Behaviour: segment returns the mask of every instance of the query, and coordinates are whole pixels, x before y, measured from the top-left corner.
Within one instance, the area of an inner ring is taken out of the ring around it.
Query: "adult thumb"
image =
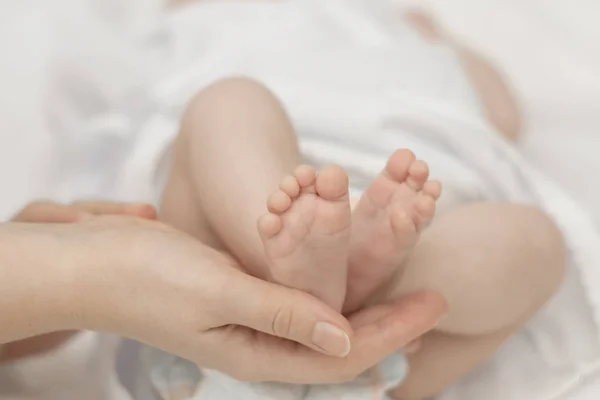
[[[345,357],[351,350],[352,329],[348,321],[342,315],[311,295],[300,291],[263,281],[245,274],[241,273],[235,278],[240,280],[236,286],[236,290],[229,292],[227,302],[229,306],[227,323],[243,326],[275,336],[297,342],[324,354],[339,357]]]

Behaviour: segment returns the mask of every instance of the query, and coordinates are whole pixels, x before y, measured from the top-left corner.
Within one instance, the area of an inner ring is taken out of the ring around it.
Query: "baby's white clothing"
[[[115,366],[115,355],[120,341],[118,337],[90,332],[81,332],[54,350],[38,356],[34,356],[18,361],[0,365],[0,400],[131,400],[130,396],[120,384],[116,375]]]
[[[482,106],[454,50],[442,42],[433,43],[423,38],[403,20],[401,12],[385,0],[376,5],[364,0],[330,1],[307,0],[302,2],[238,1],[193,3],[173,13],[160,23],[161,27],[143,36],[142,43],[148,46],[158,78],[143,89],[145,97],[121,106],[109,121],[123,130],[135,128],[136,141],[119,181],[117,193],[125,199],[156,198],[161,185],[148,177],[163,179],[169,161],[168,153],[186,104],[199,90],[225,77],[246,76],[259,80],[280,98],[295,126],[303,157],[317,167],[330,163],[338,163],[348,169],[352,195],[358,195],[381,169],[382,162],[395,148],[408,147],[431,164],[434,177],[441,169],[458,168],[447,174],[445,186],[451,186],[456,179],[476,187],[478,183],[474,173],[456,163],[447,162],[452,158],[442,149],[432,149],[420,135],[405,135],[414,128],[397,126],[406,102],[462,119],[482,121]],[[95,129],[107,130],[105,114]],[[360,166],[347,165],[350,157]],[[356,155],[357,145],[362,151]],[[473,197],[472,193],[459,196]]]
[[[400,14],[386,22],[390,10],[365,9],[366,2],[309,0],[302,2],[256,2],[200,3],[183,8],[168,18],[161,29],[152,34],[157,37],[151,46],[161,60],[166,60],[162,79],[150,87],[145,114],[133,123],[140,126],[134,153],[129,159],[117,191],[129,200],[152,199],[158,202],[168,169],[170,145],[178,131],[179,120],[186,104],[196,92],[221,78],[238,75],[249,76],[262,82],[280,98],[295,125],[303,157],[315,167],[336,162],[349,171],[352,193],[358,196],[381,169],[393,148],[410,147],[420,157],[432,161],[433,176],[443,167],[465,180],[474,174],[458,163],[444,161],[445,153],[422,143],[421,138],[408,134],[410,127],[394,126],[394,120],[385,122],[385,115],[396,116],[406,100],[466,118],[479,119],[482,109],[454,51],[443,44],[432,44],[423,39],[403,21]],[[148,374],[153,378],[155,392],[168,399],[184,385],[195,384],[194,379],[198,379],[198,387],[194,399],[271,399],[275,400],[384,399],[387,392],[402,381],[407,371],[406,358],[399,352],[352,383],[341,385],[319,385],[243,384],[215,371],[204,371],[198,375],[196,367],[181,360],[149,349],[153,356],[147,356]]]
[[[117,194],[120,199],[158,201],[169,164],[169,151],[185,106],[195,93],[218,79],[233,75],[244,75],[260,80],[280,98],[295,125],[303,157],[317,167],[335,162],[349,171],[352,193],[357,196],[384,165],[389,154],[397,148],[408,147],[430,164],[432,176],[444,183],[441,211],[466,202],[493,201],[534,204],[552,216],[563,231],[569,250],[568,269],[564,285],[551,302],[505,344],[491,360],[440,397],[445,400],[554,400],[563,398],[585,375],[600,370],[600,282],[596,269],[600,262],[600,235],[585,211],[532,167],[484,120],[477,97],[455,53],[448,46],[423,40],[401,18],[391,1],[347,0],[306,0],[283,2],[197,2],[162,19],[140,37],[138,51],[146,50],[145,66],[153,65],[152,79],[131,89],[120,101],[111,103],[112,114],[100,116],[89,125],[84,140],[79,135],[76,146],[83,162],[94,159],[94,165],[81,165],[86,180],[93,179],[100,157],[86,157],[103,146],[117,150],[110,162],[112,174],[102,173],[103,182],[118,182],[103,189]],[[194,399],[286,398],[301,399],[372,399],[375,392],[382,399],[384,390],[373,392],[372,372],[347,385],[311,387],[239,384],[213,371],[201,371],[181,360],[149,350],[145,365],[158,393],[168,393],[170,378],[176,376],[177,384],[187,380],[198,387]],[[378,367],[383,373],[376,384],[385,387],[403,380],[405,360],[399,355]]]

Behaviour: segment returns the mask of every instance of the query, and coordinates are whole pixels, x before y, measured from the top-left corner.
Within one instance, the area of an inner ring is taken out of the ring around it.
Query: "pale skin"
[[[526,322],[556,291],[563,277],[565,252],[561,234],[549,217],[534,207],[519,204],[481,203],[463,206],[434,219],[421,236],[421,229],[432,219],[441,188],[439,183],[428,180],[427,165],[407,150],[396,151],[391,156],[386,167],[370,186],[351,213],[345,172],[335,165],[318,172],[307,166],[301,166],[295,134],[283,108],[272,94],[260,84],[244,78],[233,78],[219,82],[204,90],[190,103],[176,147],[171,176],[163,197],[161,218],[216,248],[232,253],[253,275],[314,294],[335,308],[350,311],[425,289],[434,289],[448,299],[450,312],[434,331],[422,337],[419,350],[409,355],[410,373],[406,381],[391,394],[401,400],[422,400],[437,394],[491,356],[500,345]],[[504,104],[510,93],[496,74],[473,72],[479,68],[489,72],[490,66],[461,49],[467,69],[493,124],[508,137],[515,139],[519,124],[518,109],[514,103]],[[496,101],[501,103],[504,110],[496,114],[493,108]]]
[[[437,294],[422,292],[403,301],[375,307],[346,319],[319,300],[302,292],[261,281],[242,272],[234,260],[205,246],[187,235],[152,219],[156,214],[151,206],[88,202],[65,205],[40,201],[28,207],[15,218],[20,221],[0,224],[0,311],[3,319],[0,331],[0,352],[3,362],[10,362],[48,350],[64,342],[78,329],[95,330],[122,334],[246,381],[338,382],[350,379],[375,364],[401,346],[429,330],[446,311],[446,304]]]
[[[46,201],[38,201],[28,205],[20,211],[12,218],[12,222],[27,223],[74,223],[89,215],[126,215],[149,219],[156,219],[156,213],[152,206],[141,204],[132,204],[105,202],[76,202],[68,206]],[[4,345],[0,344],[0,364],[14,361],[46,352],[63,344],[76,334],[76,331],[60,331],[12,342]]]

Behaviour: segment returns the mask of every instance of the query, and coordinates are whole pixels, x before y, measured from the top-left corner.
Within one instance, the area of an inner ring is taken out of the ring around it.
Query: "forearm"
[[[65,233],[69,228],[52,225],[7,223],[0,225],[0,343],[5,343],[40,334],[74,327],[77,316],[80,312],[78,302],[72,300],[73,287],[77,284],[74,271],[78,264],[85,263],[84,256],[75,246],[64,245],[68,240]]]

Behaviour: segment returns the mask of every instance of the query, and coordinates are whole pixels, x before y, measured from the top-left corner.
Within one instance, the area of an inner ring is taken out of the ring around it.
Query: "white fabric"
[[[392,355],[378,366],[366,372],[354,381],[343,385],[313,385],[315,386],[266,383],[250,384],[239,382],[219,372],[206,370],[200,372],[194,364],[182,359],[148,347],[144,352],[143,357],[144,372],[151,378],[151,399],[147,393],[143,400],[177,400],[192,399],[196,400],[229,399],[260,400],[342,400],[384,399],[388,400],[386,393],[400,383],[407,367],[405,358],[400,354]],[[185,388],[187,395],[181,395],[182,388]]]
[[[319,149],[311,150],[313,142],[329,142],[336,148],[344,148],[344,143],[339,143],[338,134],[348,135],[348,140],[359,140],[364,151],[359,159],[370,167],[368,175],[360,174],[360,170],[350,170],[351,186],[355,193],[364,188],[380,167],[381,150],[387,155],[391,148],[381,149],[388,131],[373,141],[374,125],[378,125],[381,111],[396,112],[395,107],[409,97],[413,102],[443,109],[451,114],[474,115],[481,111],[475,95],[453,51],[442,44],[436,45],[423,40],[405,24],[399,23],[385,7],[366,7],[367,2],[352,0],[343,3],[310,1],[301,2],[217,2],[188,6],[161,22],[162,27],[144,36],[142,42],[148,44],[156,58],[153,63],[164,66],[158,82],[143,92],[149,95],[141,101],[141,113],[128,114],[130,121],[123,124],[137,127],[137,141],[115,191],[128,200],[155,199],[156,185],[148,171],[158,165],[163,156],[161,151],[175,135],[181,114],[186,104],[197,91],[223,77],[243,75],[252,77],[266,83],[284,102],[301,138],[301,145],[306,147],[305,155],[318,165]],[[405,143],[436,164],[444,152],[437,152],[434,158],[418,139]],[[473,180],[473,172],[461,167],[451,175],[460,177],[461,181]],[[361,110],[351,118],[346,114],[348,109]],[[393,127],[376,127],[384,132]],[[106,117],[102,116],[98,121],[106,124]],[[226,18],[227,24],[219,23]]]
[[[526,156],[573,194],[583,204],[592,210],[596,222],[600,225],[600,185],[590,184],[596,180],[600,165],[597,150],[600,146],[600,52],[597,47],[600,42],[600,27],[595,18],[600,12],[600,2],[593,0],[580,0],[573,2],[558,0],[394,0],[400,4],[410,5],[430,10],[447,30],[461,41],[493,61],[514,85],[523,109],[525,135],[522,149]],[[600,380],[597,387],[600,393]]]
[[[420,0],[417,4],[432,3],[438,14],[454,31],[505,68],[524,98],[528,124],[527,154],[591,207],[600,222],[600,186],[594,184],[600,161],[595,151],[600,145],[597,133],[600,98],[600,75],[594,47],[600,39],[600,32],[592,17],[599,13],[596,0],[579,1],[576,6],[562,1],[478,0],[430,1]],[[88,0],[23,0],[18,2],[0,1],[0,51],[5,62],[0,64],[0,159],[0,178],[3,188],[0,210],[1,216],[8,216],[27,200],[39,196],[56,196],[54,184],[61,182],[60,197],[66,199],[88,194],[114,195],[109,185],[89,184],[53,173],[56,165],[80,165],[81,159],[74,159],[71,151],[61,152],[70,141],[58,141],[51,133],[62,132],[62,124],[49,125],[48,112],[58,89],[47,82],[55,77],[57,61],[61,72],[70,68],[80,72],[81,79],[72,80],[73,75],[65,74],[64,82],[78,86],[91,84],[97,88],[97,77],[127,84],[131,75],[104,66],[105,58],[95,52],[99,48],[129,49],[129,40],[116,41],[113,34],[133,20],[118,11],[125,10],[142,23],[155,2],[148,1]],[[563,323],[571,328],[566,337],[581,336],[581,341],[572,362],[552,362],[554,374],[565,375],[558,380],[574,390],[555,397],[559,399],[596,400],[600,389],[600,375],[596,369],[595,330],[581,296],[582,290],[574,285],[571,305],[565,301],[563,314],[573,313]],[[87,43],[72,42],[95,26],[97,14],[81,14],[57,21],[55,14],[85,4],[94,4],[94,13],[110,16],[109,30],[93,36]],[[477,398],[489,399],[485,376],[500,375],[501,362],[495,363],[474,374],[469,385],[473,387],[479,373],[484,378]],[[82,24],[57,40],[57,29],[72,25],[76,20]],[[533,374],[523,373],[524,386],[543,385],[529,378]],[[82,113],[77,102],[64,107],[65,112]],[[548,338],[554,329],[549,328],[542,348],[555,346]],[[117,53],[120,62],[126,56],[136,59],[136,52]],[[110,154],[98,151],[97,160],[100,166]],[[508,344],[503,357],[509,357],[516,345]],[[102,112],[104,108],[93,104],[87,111]],[[106,374],[95,374],[99,381],[106,382]],[[93,96],[97,93],[82,93],[83,98]],[[527,334],[519,340],[526,346]],[[530,366],[533,371],[536,365],[524,363],[522,367]],[[68,131],[72,134],[78,130],[72,127]],[[86,57],[76,57],[81,51]],[[522,397],[527,400],[537,397]]]
[[[236,6],[211,4],[189,8],[166,23],[162,30],[163,50],[172,62],[165,67],[165,78],[151,91],[150,104],[158,113],[146,128],[174,128],[182,107],[195,91],[220,77],[240,73],[259,78],[275,91],[287,107],[297,127],[304,155],[316,164],[336,162],[349,169],[353,186],[358,190],[382,167],[389,152],[396,147],[410,147],[432,164],[433,175],[444,181],[459,201],[493,200],[530,203],[540,206],[553,216],[563,230],[571,250],[567,277],[561,291],[525,328],[511,339],[492,360],[442,396],[443,400],[466,399],[529,399],[550,400],[566,396],[577,388],[583,377],[596,369],[600,361],[598,326],[600,322],[597,267],[600,263],[600,237],[588,214],[562,191],[534,169],[523,157],[479,119],[468,90],[458,84],[450,90],[443,83],[449,76],[460,83],[461,74],[444,75],[435,69],[419,76],[418,69],[411,70],[411,56],[417,57],[419,66],[426,57],[433,57],[444,71],[453,71],[452,57],[442,48],[420,52],[409,46],[394,47],[409,35],[386,24],[386,13],[361,14],[345,3],[330,0],[326,3],[305,1],[300,8],[293,5]],[[147,144],[156,145],[155,135],[146,135],[141,130],[139,149],[148,149]],[[134,182],[147,183],[149,196],[153,182],[138,174]],[[403,57],[403,69],[395,69],[394,56]],[[121,183],[120,190],[133,188],[129,177]],[[395,80],[397,70],[410,74]],[[431,86],[427,86],[423,76],[431,76]],[[384,59],[388,68],[377,68]]]
[[[119,68],[118,72],[109,69],[106,64],[86,64],[86,58],[93,56],[115,61],[120,47],[115,47],[116,54],[112,54],[112,37],[95,13],[89,12],[89,2],[82,0],[24,0],[16,2],[0,0],[0,128],[0,181],[2,185],[2,195],[0,199],[0,219],[8,218],[32,199],[57,197],[62,169],[82,165],[69,157],[75,155],[60,144],[65,135],[72,134],[89,114],[103,111],[102,106],[88,101],[98,97],[79,92],[80,103],[75,99],[68,111],[61,105],[56,90],[65,86],[74,91],[89,88],[88,83],[102,83],[104,97],[112,98],[120,86],[114,78],[126,81],[131,78]],[[115,369],[115,355],[120,341],[118,337],[85,331],[53,351],[42,355],[0,366],[0,400],[132,400],[120,384]],[[65,198],[76,198],[93,190],[81,179],[59,193]],[[101,81],[91,79],[86,81],[89,76],[103,77]],[[117,26],[111,23],[113,35],[118,31]],[[57,105],[63,118],[57,119]],[[107,12],[109,6],[102,0]]]
[[[39,356],[27,358],[22,361],[0,365],[0,400],[132,400],[129,395],[118,382],[114,366],[114,357],[119,341],[119,337],[99,335],[91,332],[84,332],[77,335],[58,348],[52,351]]]

